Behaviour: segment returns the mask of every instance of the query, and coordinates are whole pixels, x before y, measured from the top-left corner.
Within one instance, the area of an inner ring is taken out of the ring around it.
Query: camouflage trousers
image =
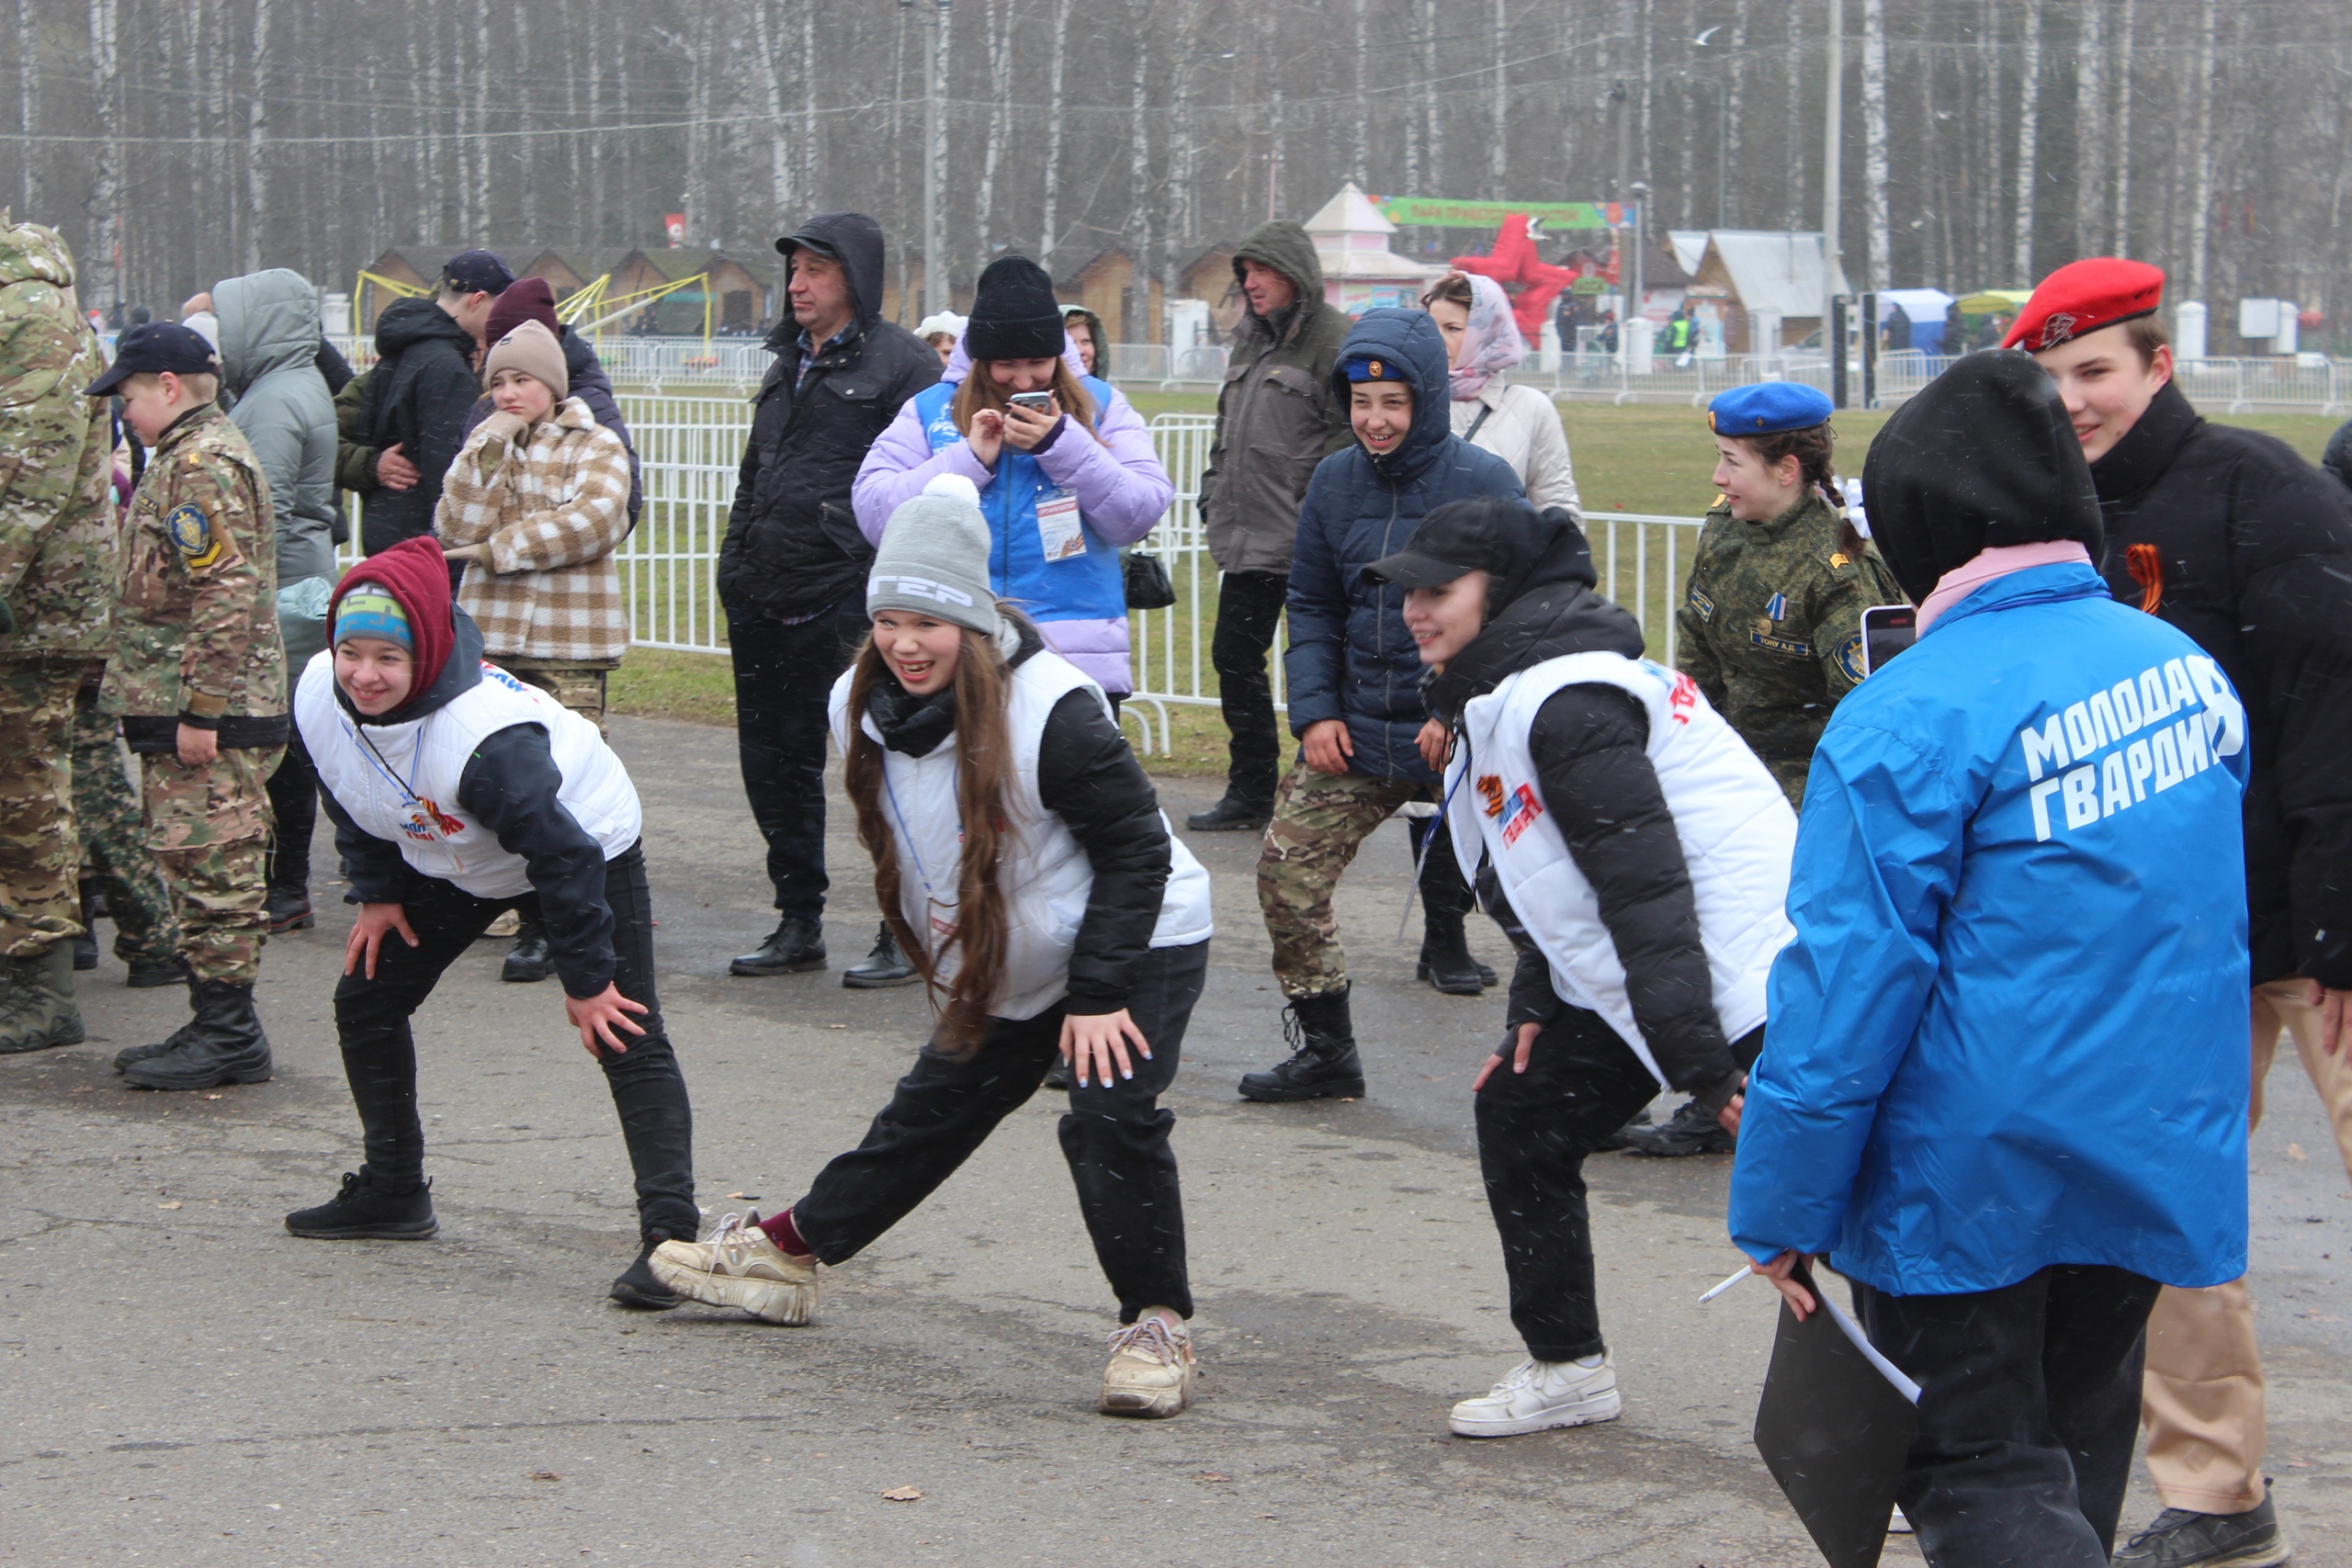
[[[96,884],[116,929],[115,953],[122,961],[168,962],[177,952],[178,937],[168,892],[144,840],[141,805],[116,737],[117,720],[97,711],[94,692],[86,691],[75,700],[72,734],[73,802],[80,842],[83,879]]]
[[[146,844],[167,886],[180,932],[179,952],[197,978],[249,986],[257,978],[260,951],[267,937],[266,853],[272,820],[266,783],[282,758],[283,748],[222,749],[212,761],[190,767],[171,753],[141,756]]]
[[[549,694],[563,706],[596,723],[602,734],[605,729],[607,677],[618,661],[527,660],[493,657],[492,660],[522,682]]]
[[[1435,785],[1350,773],[1335,776],[1316,771],[1301,761],[1295,762],[1279,785],[1262,845],[1257,880],[1260,904],[1273,947],[1272,968],[1286,999],[1295,1000],[1336,992],[1348,985],[1345,953],[1339,940],[1331,895],[1365,839],[1408,803],[1436,800]]]
[[[71,735],[74,696],[84,676],[84,660],[0,660],[0,957],[25,958],[45,952],[54,941],[79,933],[78,863],[71,781]]]

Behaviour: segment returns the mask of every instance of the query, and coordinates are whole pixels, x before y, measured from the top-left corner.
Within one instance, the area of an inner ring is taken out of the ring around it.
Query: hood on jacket
[[[560,329],[559,340],[564,355],[567,375],[572,395],[577,395],[585,386],[597,385],[609,393],[611,387],[610,380],[594,346],[567,324]]]
[[[885,243],[882,230],[874,219],[859,212],[832,211],[815,214],[793,232],[775,241],[775,249],[788,260],[803,245],[841,263],[846,274],[855,319],[868,327],[878,318],[885,288]],[[789,344],[800,330],[787,305],[771,338],[772,344],[779,333]]]
[[[1253,261],[1280,272],[1295,285],[1300,305],[1311,304],[1323,299],[1324,276],[1312,238],[1297,221],[1285,218],[1267,220],[1250,232],[1235,253],[1232,266],[1237,287],[1242,278],[1244,261]]]
[[[473,335],[431,297],[396,300],[379,318],[376,333],[377,349],[380,357],[390,357],[418,344],[437,339],[450,344],[469,360],[477,346]]]
[[[321,338],[321,319],[316,292],[307,279],[290,269],[275,268],[222,280],[212,290],[224,380],[231,391],[242,396],[260,376],[291,366],[315,363]]]
[[[1096,368],[1091,373],[1106,381],[1112,379],[1111,345],[1101,318],[1093,311],[1081,306],[1068,306],[1063,310],[1065,321],[1079,321],[1088,325],[1096,348]]]
[[[939,378],[941,384],[957,386],[969,373],[973,363],[966,338],[960,333]],[[1065,330],[1062,356],[1073,378],[1082,379],[1087,374],[1073,338]],[[1097,418],[1099,423],[1101,412],[1098,408]]]
[[[1597,576],[1587,538],[1566,508],[1537,510],[1523,500],[1482,499],[1449,503],[1432,511],[1420,528],[1453,521],[1460,509],[1480,509],[1491,521],[1500,563],[1490,569],[1488,621],[1478,636],[1441,671],[1431,671],[1423,682],[1424,701],[1431,714],[1449,724],[1458,717],[1464,705],[1519,671],[1570,652],[1606,651],[1637,659],[1644,651],[1644,637],[1632,615],[1595,592]]]
[[[1451,436],[1450,377],[1443,338],[1430,315],[1418,310],[1385,308],[1367,310],[1347,334],[1332,365],[1331,382],[1340,410],[1351,406],[1351,386],[1345,367],[1351,359],[1378,356],[1400,370],[1414,398],[1413,417],[1406,437],[1395,451],[1369,458],[1382,478],[1395,483],[1411,478],[1433,460]]]
[[[400,603],[408,619],[417,678],[424,686],[424,695],[413,694],[401,707],[361,722],[379,725],[405,724],[449,699],[435,695],[454,669],[461,678],[480,661],[480,632],[475,629],[475,653],[469,660],[459,656],[452,617],[470,627],[472,623],[449,597],[447,563],[440,544],[431,535],[410,538],[360,560],[345,572],[330,597],[325,627],[328,646],[334,646],[336,619],[343,598],[354,586],[370,582],[379,584]],[[456,690],[472,683],[468,678]]]
[[[28,282],[45,282],[64,289],[74,284],[73,254],[62,237],[54,230],[38,223],[11,221],[5,209],[0,209],[0,288]]]
[[[1988,548],[2067,539],[2080,541],[2097,560],[2104,530],[2089,469],[2055,385],[2036,361],[2020,350],[1972,354],[1954,364],[1894,412],[1871,444],[1863,476],[1872,535],[1898,583],[1915,604],[1924,600],[1944,575]]]

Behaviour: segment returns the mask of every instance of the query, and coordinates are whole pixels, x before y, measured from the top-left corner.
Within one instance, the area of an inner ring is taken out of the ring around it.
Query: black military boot
[[[632,1266],[615,1280],[608,1292],[611,1300],[633,1309],[650,1311],[666,1310],[679,1305],[683,1299],[659,1279],[650,1269],[650,1260],[654,1250],[670,1239],[691,1243],[698,1239],[691,1227],[679,1235],[660,1227],[643,1231],[639,1253]]]
[[[96,969],[100,960],[100,946],[94,928],[100,904],[94,882],[84,881],[79,886],[81,931],[73,941],[73,969],[78,973]]]
[[[429,1179],[401,1193],[389,1190],[364,1167],[359,1173],[345,1173],[338,1196],[322,1204],[287,1214],[284,1224],[288,1232],[297,1236],[317,1239],[385,1239],[419,1240],[432,1237],[438,1229],[431,1201]]]
[[[1188,816],[1186,829],[1195,831],[1260,831],[1265,828],[1271,818],[1272,803],[1243,799],[1229,792],[1215,805],[1204,811]]]
[[[155,1055],[131,1061],[122,1069],[127,1081],[134,1087],[159,1089],[204,1089],[229,1083],[252,1084],[268,1081],[273,1070],[269,1043],[254,1008],[252,986],[216,980],[198,980],[192,991],[196,1017],[176,1043]]]
[[[307,888],[300,886],[270,886],[266,894],[270,935],[276,936],[316,927],[316,918]]]
[[[184,960],[175,953],[165,959],[133,958],[128,961],[128,976],[125,983],[126,988],[158,988],[169,986],[187,986],[192,983],[192,976]]]
[[[875,945],[866,958],[844,971],[842,984],[848,988],[887,988],[909,984],[920,977],[917,969],[901,953],[887,922],[880,924]]]
[[[1466,946],[1464,917],[1430,910],[1425,913],[1425,933],[1417,965],[1417,977],[1444,995],[1476,996],[1498,982],[1494,971],[1474,959]]]
[[[728,971],[734,976],[761,976],[823,970],[828,964],[820,921],[787,916],[782,919],[774,931],[752,952],[731,959]]]
[[[1258,1102],[1283,1103],[1322,1098],[1349,1099],[1363,1098],[1365,1089],[1358,1051],[1352,1036],[1348,988],[1295,1001],[1284,1010],[1283,1028],[1285,1042],[1295,1046],[1293,1056],[1271,1069],[1244,1075],[1238,1085],[1241,1097]]]
[[[519,922],[514,943],[502,965],[501,979],[507,982],[534,983],[545,980],[551,971],[551,957],[549,944],[542,924],[537,919],[526,919]]]
[[[6,973],[6,991],[0,1002],[0,1055],[25,1053],[80,1043],[85,1039],[85,1026],[75,1000],[73,943],[66,940],[53,940],[37,954],[0,961]]]

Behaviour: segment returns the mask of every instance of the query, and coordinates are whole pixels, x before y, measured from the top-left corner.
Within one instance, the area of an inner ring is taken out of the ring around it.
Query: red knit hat
[[[537,321],[552,334],[561,337],[561,327],[557,315],[551,285],[543,277],[530,276],[519,278],[495,298],[487,318],[483,342],[494,344],[526,321]]]
[[[2002,346],[2035,352],[2053,348],[2095,330],[2155,313],[2165,279],[2161,268],[2119,257],[2092,257],[2072,263],[2052,272],[2039,284],[2005,338]]]
[[[405,612],[413,638],[415,676],[411,691],[411,701],[429,690],[444,670],[454,649],[455,634],[448,567],[439,541],[430,535],[412,537],[360,561],[345,573],[331,595],[327,621],[328,641],[333,645],[337,610],[345,593],[361,583],[378,583],[395,599]]]

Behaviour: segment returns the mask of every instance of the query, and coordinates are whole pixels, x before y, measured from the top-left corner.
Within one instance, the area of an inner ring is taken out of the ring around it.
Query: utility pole
[[[1842,363],[1843,344],[1831,342],[1831,301],[1837,297],[1842,262],[1840,234],[1842,110],[1844,54],[1843,0],[1828,0],[1827,69],[1826,95],[1823,209],[1823,341],[1836,363]]]
[[[922,189],[922,245],[923,265],[918,320],[945,309],[948,293],[940,281],[937,268],[940,247],[937,195],[941,132],[940,120],[939,40],[942,23],[950,0],[931,0],[922,6],[922,21],[924,41],[924,118]],[[922,4],[922,0],[899,0],[902,8]]]

